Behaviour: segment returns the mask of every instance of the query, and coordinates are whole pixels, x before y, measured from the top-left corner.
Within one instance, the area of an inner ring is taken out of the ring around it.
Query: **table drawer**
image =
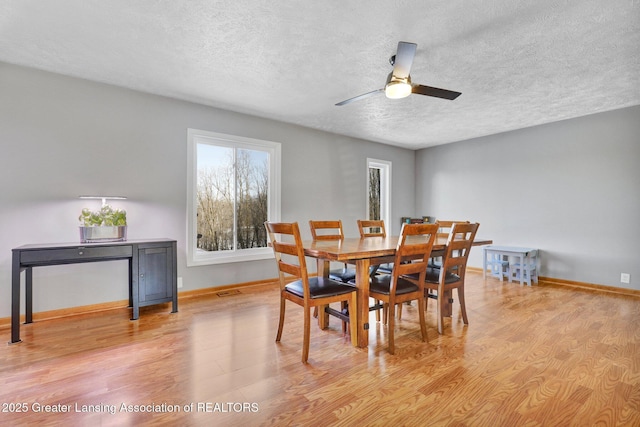
[[[32,265],[54,263],[73,263],[98,259],[102,260],[128,258],[132,257],[133,249],[131,245],[123,245],[121,246],[99,247],[81,246],[70,248],[62,248],[41,250],[25,251],[21,251],[20,263],[24,265]]]

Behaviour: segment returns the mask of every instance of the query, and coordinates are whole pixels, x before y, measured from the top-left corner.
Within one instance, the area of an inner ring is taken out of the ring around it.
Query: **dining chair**
[[[400,236],[397,244],[393,270],[391,274],[370,276],[370,286],[369,293],[372,298],[383,301],[385,309],[389,311],[387,326],[388,330],[388,350],[391,355],[395,353],[394,333],[395,327],[395,310],[396,304],[401,304],[408,301],[417,300],[422,341],[427,341],[425,314],[424,282],[427,270],[428,262],[438,229],[437,224],[403,224]]]
[[[361,238],[374,237],[386,237],[385,225],[383,220],[358,220],[358,226]],[[374,275],[379,273],[386,274],[391,274],[393,269],[393,263],[384,263],[372,267],[370,275]],[[402,304],[398,304],[397,314],[399,320],[402,315]],[[374,311],[380,306],[380,302],[376,301],[374,306],[370,306],[370,311]],[[387,320],[388,310],[384,309],[383,312],[383,321],[385,324]],[[376,320],[380,322],[380,316],[379,311],[376,311]],[[406,303],[410,305],[410,301]]]
[[[435,223],[439,225],[438,232],[438,237],[442,237],[447,238],[452,228],[453,224],[460,223],[469,223],[469,221],[445,220],[436,220]],[[444,254],[444,250],[438,251],[433,251],[429,264],[432,268],[440,268],[442,265],[442,257]]]
[[[384,220],[357,220],[358,227],[361,238],[378,237],[386,237],[386,230]],[[385,263],[373,267],[371,273],[371,274],[380,273],[391,273],[393,267],[393,263]]]
[[[386,237],[386,230],[384,220],[357,220],[358,229],[361,238],[380,237]],[[370,276],[373,276],[379,273],[384,274],[391,274],[393,267],[393,263],[383,263],[385,264],[375,265],[370,268]],[[380,321],[380,314],[379,310],[382,306],[380,301],[376,300],[373,305],[369,307],[369,311],[376,311],[376,321]],[[383,310],[383,321],[386,322],[387,310]]]
[[[357,220],[358,227],[361,238],[370,237],[386,237],[386,232],[384,220]]]
[[[434,222],[439,226],[438,230],[438,234],[439,236],[446,235],[447,237],[453,226],[453,224],[460,223],[470,223],[469,221],[453,220],[442,220],[438,219]]]
[[[309,224],[313,240],[330,241],[340,241],[344,240],[344,234],[341,220],[310,220]],[[329,271],[329,278],[346,283],[355,284],[356,273],[355,268],[350,268],[346,262],[341,269],[334,269]],[[341,306],[341,312],[347,314],[348,312],[348,304],[344,301]],[[315,307],[313,315],[315,319],[318,315],[318,307]],[[346,332],[346,325],[343,321],[343,332]]]
[[[284,324],[286,301],[288,300],[303,307],[304,313],[304,324],[302,358],[303,363],[308,363],[311,317],[310,308],[321,306],[327,306],[331,303],[338,302],[348,302],[355,308],[357,304],[357,287],[324,277],[309,277],[306,264],[303,246],[298,223],[274,223],[266,221],[265,225],[269,240],[274,252],[279,277],[280,289],[280,314],[276,342],[280,342]],[[357,324],[356,319],[348,319],[342,318],[343,322],[349,320],[351,338],[355,337],[357,332]],[[355,311],[350,316],[355,316]]]
[[[451,291],[456,288],[460,304],[460,308],[464,324],[468,324],[465,302],[464,290],[466,267],[470,250],[479,226],[479,223],[464,223],[458,222],[453,224],[449,233],[443,257],[441,268],[428,267],[425,280],[425,301],[429,298],[437,300],[437,328],[439,333],[443,334],[445,304],[452,304]],[[425,311],[429,303],[425,302]]]
[[[309,224],[313,240],[335,241],[344,240],[344,234],[341,220],[310,220]],[[343,268],[330,270],[329,274],[329,278],[347,283],[351,280],[355,280],[356,275],[355,268],[350,268],[347,263],[343,263]]]

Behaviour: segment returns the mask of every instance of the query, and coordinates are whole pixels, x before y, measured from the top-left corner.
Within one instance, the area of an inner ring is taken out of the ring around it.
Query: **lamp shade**
[[[102,205],[106,205],[106,200],[126,200],[127,198],[128,197],[120,196],[108,196],[88,195],[82,195],[78,197],[81,199],[95,199],[100,200],[102,201]]]

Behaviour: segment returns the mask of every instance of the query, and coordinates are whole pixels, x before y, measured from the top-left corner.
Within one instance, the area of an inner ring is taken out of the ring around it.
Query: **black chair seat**
[[[425,282],[435,283],[439,283],[439,277],[441,269],[427,268],[426,276],[425,278]],[[447,272],[445,278],[445,284],[453,283],[459,281],[460,277],[456,274],[451,273]]]
[[[391,274],[393,269],[393,263],[384,263],[386,264],[382,264],[378,265],[376,271],[380,273],[384,273]]]
[[[442,263],[437,261],[433,261],[433,259],[429,261],[428,266],[430,268],[434,269],[438,269],[438,270],[442,267]]]
[[[428,266],[425,278],[425,282],[434,283],[439,283],[439,277],[441,269],[437,268],[429,267]],[[445,280],[445,284],[453,283],[458,281],[461,279],[458,275],[451,273],[446,273]],[[417,274],[413,274],[408,276],[415,280],[417,280],[419,276]]]
[[[309,288],[310,298],[319,298],[345,294],[350,293],[354,291],[354,286],[345,283],[321,277],[309,277]],[[303,285],[301,280],[297,280],[286,285],[284,290],[302,298],[303,296]]]
[[[379,275],[371,278],[370,283],[370,292],[376,292],[382,294],[388,295],[390,292],[390,284],[392,276],[390,275]],[[399,295],[405,294],[417,291],[419,289],[418,286],[400,277],[397,284],[396,289],[396,294]]]
[[[331,270],[329,274],[329,278],[337,281],[346,283],[352,280],[355,280],[356,274],[355,269],[348,268],[339,269]]]

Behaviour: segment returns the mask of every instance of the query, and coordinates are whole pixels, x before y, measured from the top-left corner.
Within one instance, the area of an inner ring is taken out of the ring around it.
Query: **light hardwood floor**
[[[301,364],[302,308],[289,303],[282,344],[275,344],[278,314],[278,288],[273,284],[244,288],[238,293],[220,297],[214,294],[181,299],[179,313],[170,314],[167,305],[146,308],[138,321],[129,321],[129,310],[120,309],[22,325],[22,344],[0,346],[0,425],[49,425],[126,426],[130,425],[235,426],[263,425],[428,426],[640,426],[640,298],[552,285],[527,286],[499,281],[471,271],[467,276],[467,307],[470,324],[464,327],[455,304],[453,319],[445,321],[445,336],[437,335],[433,301],[428,302],[429,343],[421,343],[415,304],[405,308],[396,330],[396,356],[386,353],[386,330],[371,313],[370,343],[368,349],[354,349],[334,318],[328,331],[312,327],[309,365]],[[121,405],[156,405],[156,413],[130,412]],[[5,327],[0,332],[7,343],[10,331]],[[51,412],[68,408],[70,413]]]

